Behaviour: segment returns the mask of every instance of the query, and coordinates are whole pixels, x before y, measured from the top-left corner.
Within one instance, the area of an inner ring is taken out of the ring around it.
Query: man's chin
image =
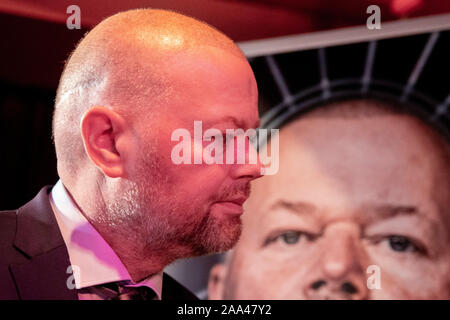
[[[233,248],[239,239],[242,229],[242,225],[240,216],[229,216],[217,219],[217,217],[212,219],[206,228],[202,232],[202,236],[198,239],[200,243],[196,251],[196,255],[200,255],[225,252]]]

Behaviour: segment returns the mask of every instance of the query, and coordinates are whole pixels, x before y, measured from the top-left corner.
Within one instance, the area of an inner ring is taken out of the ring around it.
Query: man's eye
[[[295,244],[300,240],[301,234],[300,232],[289,232],[281,235],[281,239],[287,244]]]
[[[233,134],[229,134],[225,133],[222,135],[224,144],[226,144],[227,141],[231,141],[234,140],[235,136]]]
[[[266,245],[267,244],[273,243],[281,241],[283,243],[288,245],[292,245],[298,243],[303,234],[301,233],[303,232],[295,231],[289,231],[270,238],[266,241]]]
[[[220,137],[220,135],[213,135],[211,136],[207,136],[206,135],[205,140],[214,141]]]
[[[228,140],[232,140],[236,137],[232,134],[221,133],[223,134],[219,135],[216,135],[208,137],[206,138],[210,140],[210,141],[214,141],[220,137],[222,138],[222,142],[225,144],[227,141]]]
[[[228,140],[229,141],[234,143],[234,140],[238,137],[235,134],[231,133],[224,133],[223,136],[223,140],[225,144]]]
[[[389,236],[387,239],[389,243],[390,248],[395,251],[400,252],[413,252],[418,251],[418,248],[406,237],[393,235],[395,236]]]

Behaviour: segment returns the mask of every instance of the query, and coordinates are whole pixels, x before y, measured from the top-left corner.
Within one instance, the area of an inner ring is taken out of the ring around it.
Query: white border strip
[[[312,32],[314,33],[287,36],[242,42],[239,42],[238,45],[248,58],[302,50],[315,49],[322,47],[326,47],[387,38],[411,35],[450,29],[450,14],[443,14],[402,20],[399,21],[385,22],[381,24],[382,28],[378,29],[370,30],[365,26],[350,27],[328,31]]]

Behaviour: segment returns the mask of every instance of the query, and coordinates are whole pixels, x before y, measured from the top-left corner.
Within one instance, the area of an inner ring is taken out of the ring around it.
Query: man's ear
[[[227,270],[227,266],[223,263],[219,263],[215,265],[210,271],[208,283],[208,300],[223,300],[224,284]]]
[[[86,152],[93,163],[107,176],[113,178],[122,177],[125,175],[124,150],[121,146],[125,146],[127,141],[126,132],[126,122],[119,114],[112,110],[101,106],[94,106],[85,112],[81,120],[81,134]]]

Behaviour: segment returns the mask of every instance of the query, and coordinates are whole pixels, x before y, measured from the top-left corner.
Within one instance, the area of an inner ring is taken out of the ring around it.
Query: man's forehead
[[[376,203],[382,201],[404,204],[414,204],[433,201],[431,195],[435,186],[435,177],[440,167],[434,166],[433,155],[427,152],[421,153],[419,147],[402,150],[395,150],[396,144],[389,146],[375,134],[355,144],[362,129],[372,130],[376,133],[377,127],[368,128],[363,126],[352,128],[353,132],[346,132],[347,139],[343,140],[348,146],[333,141],[333,137],[337,138],[341,133],[337,130],[345,125],[335,127],[333,131],[326,132],[331,128],[326,126],[326,121],[317,121],[303,127],[299,126],[294,130],[285,131],[281,130],[280,139],[280,169],[276,175],[268,176],[253,182],[252,194],[248,202],[254,206],[263,206],[262,202],[283,197],[295,200],[301,198],[320,205],[333,204],[351,207],[358,203]],[[399,138],[408,137],[405,129]],[[381,151],[363,154],[369,149]],[[398,143],[408,144],[404,140],[398,139]],[[424,149],[429,152],[433,150],[425,146]],[[366,144],[366,149],[361,148],[361,144]],[[386,136],[394,134],[391,130]],[[324,126],[323,130],[316,126]],[[327,134],[320,133],[321,129]],[[412,140],[416,136],[411,134]],[[317,142],[310,142],[316,138]]]
[[[435,148],[429,137],[425,134],[420,126],[406,118],[390,116],[371,119],[334,120],[324,119],[302,120],[296,126],[281,130],[280,139],[280,170],[282,163],[292,166],[301,161],[307,161],[296,169],[301,170],[304,165],[315,165],[319,169],[324,170],[348,167],[349,174],[356,176],[359,172],[352,169],[356,166],[360,169],[386,168],[402,165],[414,165],[431,166],[437,154],[442,153]],[[297,159],[293,160],[295,156],[290,154],[297,154]]]
[[[217,56],[206,62],[201,57],[194,55],[190,61],[178,61],[170,66],[169,78],[172,83],[175,107],[184,110],[180,116],[185,116],[185,120],[201,120],[208,126],[225,122],[232,127],[249,128],[258,124],[258,114],[257,103],[258,99],[256,83],[250,67],[247,62],[239,59],[230,54],[223,57]]]

